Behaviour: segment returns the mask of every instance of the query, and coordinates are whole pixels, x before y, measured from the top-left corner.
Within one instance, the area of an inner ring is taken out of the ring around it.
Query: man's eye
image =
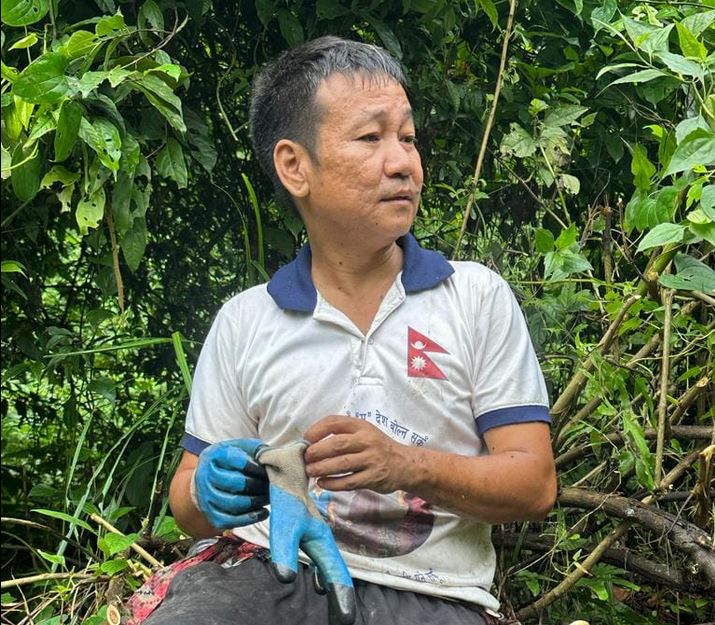
[[[417,144],[418,140],[416,136],[414,135],[407,135],[402,138],[403,143],[404,142],[410,144]]]
[[[370,133],[370,134],[363,135],[360,139],[362,141],[371,142],[375,142],[379,141],[379,137],[378,135],[374,133]]]

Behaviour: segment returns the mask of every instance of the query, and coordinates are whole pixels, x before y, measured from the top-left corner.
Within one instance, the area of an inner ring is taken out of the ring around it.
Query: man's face
[[[356,243],[389,243],[409,230],[416,214],[423,180],[421,161],[415,145],[415,129],[409,102],[402,85],[380,75],[371,79],[358,75],[335,74],[322,82],[316,96],[321,112],[317,130],[316,151],[317,161],[312,161],[309,170],[309,192],[306,198],[305,222],[326,228],[331,232],[360,236]]]

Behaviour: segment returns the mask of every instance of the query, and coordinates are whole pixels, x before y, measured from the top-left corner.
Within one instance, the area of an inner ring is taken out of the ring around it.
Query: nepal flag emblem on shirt
[[[446,379],[446,376],[426,353],[449,353],[445,349],[434,341],[408,326],[407,372],[409,377],[417,377],[437,379]]]

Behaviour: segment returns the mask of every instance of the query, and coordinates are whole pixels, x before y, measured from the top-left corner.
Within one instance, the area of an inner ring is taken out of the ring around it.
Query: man
[[[418,207],[423,176],[404,76],[397,62],[382,48],[326,36],[284,53],[257,78],[250,112],[254,147],[282,202],[292,204],[304,221],[310,245],[268,283],[239,294],[224,305],[212,326],[198,362],[183,444],[185,451],[171,485],[170,503],[178,525],[195,537],[213,537],[230,527],[241,540],[241,563],[231,568],[207,561],[177,575],[166,598],[148,622],[158,623],[328,623],[324,600],[313,592],[303,565],[293,583],[279,584],[297,573],[270,567],[255,546],[268,547],[267,479],[256,459],[261,444],[275,447],[306,439],[305,472],[312,480],[312,496],[329,523],[356,588],[356,623],[481,623],[500,606],[489,591],[496,565],[489,524],[543,518],[554,504],[556,487],[545,386],[522,315],[506,282],[477,263],[447,262],[440,254],[422,249],[409,233]]]

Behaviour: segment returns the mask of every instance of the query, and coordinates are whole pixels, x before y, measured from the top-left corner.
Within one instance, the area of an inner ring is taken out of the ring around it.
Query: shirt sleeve
[[[257,422],[250,416],[241,391],[240,352],[242,341],[236,324],[229,316],[225,306],[219,313],[214,321],[201,350],[193,380],[191,397],[186,419],[185,434],[181,445],[188,451],[198,454],[207,446],[218,441],[257,436]]]
[[[476,420],[477,432],[481,436],[489,429],[504,425],[538,421],[550,423],[547,392],[542,372],[522,312],[507,282],[489,270],[489,286],[482,293],[476,321],[475,386],[473,390],[473,411]]]

